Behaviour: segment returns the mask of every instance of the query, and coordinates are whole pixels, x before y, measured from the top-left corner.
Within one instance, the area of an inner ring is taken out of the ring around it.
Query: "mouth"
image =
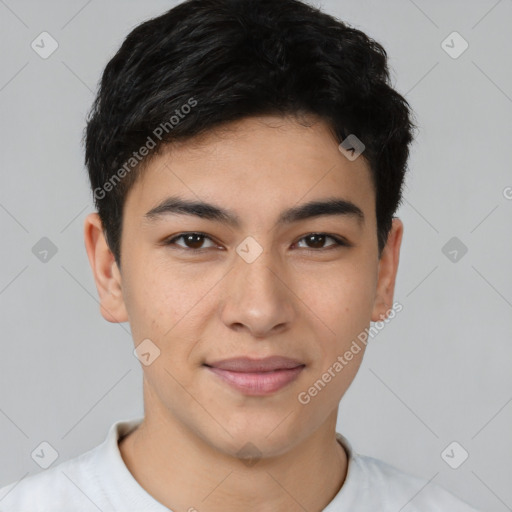
[[[234,358],[203,364],[206,368],[228,385],[247,395],[258,396],[268,395],[277,392],[292,382],[297,378],[304,368],[305,364],[297,360],[281,356],[273,356],[262,359],[253,359],[245,357]]]

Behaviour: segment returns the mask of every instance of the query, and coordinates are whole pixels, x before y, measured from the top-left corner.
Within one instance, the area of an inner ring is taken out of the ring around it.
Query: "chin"
[[[289,422],[290,416],[283,421],[287,414],[280,414],[277,420],[273,414],[271,418],[264,418],[261,412],[245,418],[241,421],[226,427],[229,434],[222,429],[221,436],[211,440],[212,444],[216,445],[216,448],[228,455],[240,458],[246,456],[250,458],[255,456],[264,457],[274,457],[284,454],[292,448],[301,436],[298,426]]]

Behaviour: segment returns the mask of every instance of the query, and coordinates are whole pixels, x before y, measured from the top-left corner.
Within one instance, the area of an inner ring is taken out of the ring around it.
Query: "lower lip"
[[[230,385],[245,394],[257,396],[268,395],[278,391],[296,379],[305,366],[300,366],[292,369],[285,369],[268,372],[258,372],[250,373],[230,371],[212,367],[206,367]]]

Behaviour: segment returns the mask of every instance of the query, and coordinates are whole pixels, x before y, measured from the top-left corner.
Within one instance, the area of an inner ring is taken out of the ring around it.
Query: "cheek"
[[[307,303],[313,313],[315,328],[317,346],[321,354],[312,366],[310,376],[302,392],[301,398],[312,401],[307,407],[312,407],[315,412],[312,416],[319,418],[326,411],[330,411],[336,407],[355,377],[361,365],[366,346],[358,337],[369,326],[375,293],[375,273],[370,266],[346,264],[343,268],[332,269],[326,276],[315,275],[315,280],[310,280],[307,286]],[[323,399],[317,400],[316,395],[321,395]]]
[[[183,333],[187,325],[193,324],[201,314],[202,309],[207,302],[206,297],[211,298],[215,293],[215,277],[210,273],[198,270],[188,271],[158,260],[152,262],[148,259],[140,258],[133,258],[127,273],[130,277],[123,292],[133,334],[143,338],[153,338],[163,349],[178,332]],[[144,264],[134,263],[137,261],[146,263]]]
[[[324,351],[330,353],[340,350],[368,326],[371,317],[376,288],[376,270],[370,265],[366,265],[362,262],[350,264],[333,266],[325,272],[312,274],[303,280],[304,294],[307,298],[306,302],[311,310],[323,323],[326,334],[326,346]]]
[[[173,288],[177,287],[168,279],[162,275],[142,257],[134,254],[130,261],[125,261],[126,275],[130,277],[123,280],[123,294],[133,336],[136,345],[140,340],[138,339],[150,338],[160,345],[160,339],[164,333],[170,329],[178,320],[178,313],[173,302]]]

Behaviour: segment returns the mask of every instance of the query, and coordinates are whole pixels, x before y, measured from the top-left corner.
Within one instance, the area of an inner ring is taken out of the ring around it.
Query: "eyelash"
[[[327,247],[316,249],[308,248],[302,249],[308,252],[321,252],[341,247],[349,247],[352,245],[340,237],[326,233],[320,232],[312,232],[299,239],[296,243],[300,242],[309,237],[315,235],[325,236],[327,238],[331,238],[335,243]],[[198,235],[215,243],[215,242],[211,237],[204,233],[200,232],[185,232],[164,241],[163,245],[167,246],[176,245],[175,242],[180,239],[188,235]],[[208,250],[212,248],[202,248],[198,249],[188,248],[180,246],[175,246],[179,249],[190,252],[200,252]]]

